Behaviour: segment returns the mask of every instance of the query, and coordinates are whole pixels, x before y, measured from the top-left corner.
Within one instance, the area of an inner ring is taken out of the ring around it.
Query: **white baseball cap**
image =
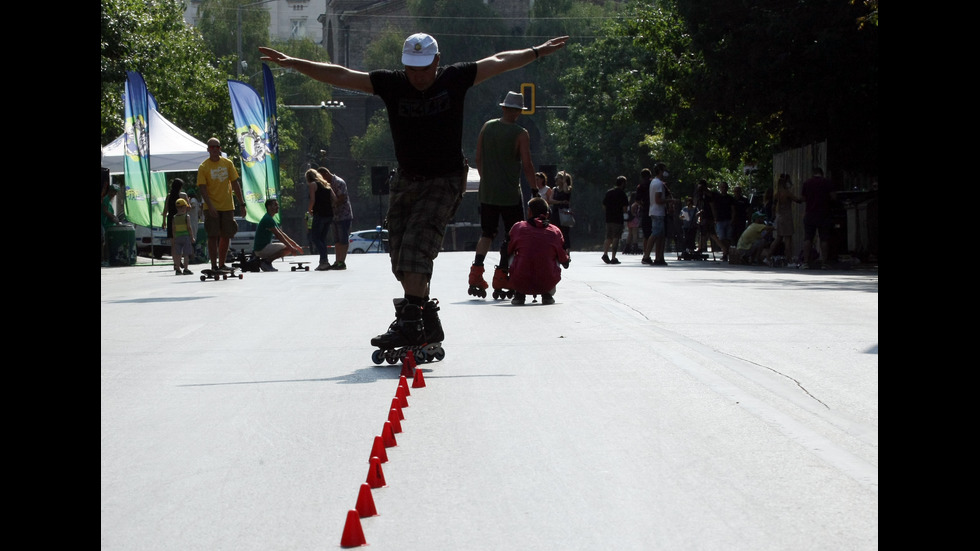
[[[415,67],[424,67],[432,64],[435,57],[439,52],[437,41],[430,35],[423,33],[417,33],[410,36],[405,40],[403,48],[402,61],[403,65]]]

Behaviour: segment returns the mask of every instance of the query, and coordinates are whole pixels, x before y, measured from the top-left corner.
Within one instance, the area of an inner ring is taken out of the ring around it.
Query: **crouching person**
[[[549,206],[544,199],[537,197],[529,200],[527,220],[514,224],[510,231],[510,239],[507,252],[510,256],[509,283],[514,292],[513,305],[525,305],[526,295],[541,295],[543,304],[553,304],[557,284],[561,278],[561,266],[567,268],[570,260],[565,248],[561,231],[549,221]]]
[[[268,199],[265,203],[267,212],[260,221],[256,229],[253,247],[255,256],[261,260],[260,269],[264,271],[278,271],[271,263],[276,260],[290,254],[303,255],[303,249],[281,229],[274,217],[279,211],[279,205],[277,199]],[[279,239],[278,243],[272,241],[273,236]]]

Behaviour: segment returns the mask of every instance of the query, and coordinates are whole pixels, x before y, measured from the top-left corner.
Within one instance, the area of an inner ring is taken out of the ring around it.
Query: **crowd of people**
[[[705,180],[698,181],[693,196],[681,200],[675,197],[666,181],[669,173],[661,162],[652,169],[642,168],[636,189],[625,199],[626,176],[619,176],[614,186],[605,192],[602,205],[605,215],[605,225],[602,261],[608,264],[621,264],[616,254],[642,254],[641,264],[666,266],[665,251],[668,247],[677,252],[677,260],[692,260],[720,256],[721,261],[745,264],[785,265],[791,257],[797,259],[801,268],[826,267],[831,223],[830,207],[834,195],[832,186],[819,167],[814,167],[812,177],[803,182],[800,196],[794,193],[790,175],[781,173],[774,191],[768,190],[756,211],[740,186],[734,187],[729,194],[730,183],[722,181],[714,188]],[[793,248],[794,220],[793,207],[794,203],[804,203],[804,241],[799,252]],[[620,251],[619,246],[625,232],[626,239]]]

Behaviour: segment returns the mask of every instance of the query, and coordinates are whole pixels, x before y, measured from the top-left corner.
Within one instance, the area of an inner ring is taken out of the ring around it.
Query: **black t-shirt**
[[[623,188],[615,187],[608,190],[605,195],[603,200],[603,204],[605,208],[605,219],[606,223],[623,223],[623,208],[629,206],[629,200]]]
[[[649,192],[651,181],[644,180],[636,186],[636,200],[641,204],[641,215],[648,216],[650,201]]]
[[[727,222],[732,220],[732,208],[734,201],[734,197],[728,194],[716,193],[713,198],[714,214],[714,218],[716,222]]]
[[[397,71],[377,70],[369,73],[374,92],[385,102],[396,155],[400,169],[415,175],[427,177],[437,177],[462,170],[465,161],[462,151],[462,137],[465,93],[474,85],[477,69],[475,62],[464,62],[438,68],[434,84],[424,91],[417,90],[409,82],[404,70]]]

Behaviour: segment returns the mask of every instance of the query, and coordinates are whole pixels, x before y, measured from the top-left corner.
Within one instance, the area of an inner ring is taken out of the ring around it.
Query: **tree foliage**
[[[220,106],[228,104],[224,75],[210,64],[212,56],[200,35],[183,22],[183,3],[177,0],[102,0],[101,57],[102,84],[101,107],[102,122],[101,135],[103,146],[123,132],[123,113],[122,95],[128,70],[140,72],[159,104],[161,113],[194,136],[230,137],[228,119]]]
[[[200,4],[196,25],[203,36],[218,65],[233,78],[244,80],[240,77],[256,73],[260,68],[258,47],[268,45],[270,17],[265,7],[254,0],[203,0]],[[239,34],[241,34],[241,50],[239,53]]]
[[[877,29],[860,28],[868,8],[837,0],[662,0],[656,3],[633,2],[625,15],[602,26],[594,42],[569,47],[568,70],[562,78],[572,110],[567,119],[554,127],[561,154],[579,175],[633,174],[659,160],[670,166],[675,193],[690,193],[697,178],[722,179],[751,188],[767,181],[763,174],[754,180],[741,169],[757,163],[764,171],[774,151],[826,140],[837,143],[837,162],[856,168],[877,170]]]

